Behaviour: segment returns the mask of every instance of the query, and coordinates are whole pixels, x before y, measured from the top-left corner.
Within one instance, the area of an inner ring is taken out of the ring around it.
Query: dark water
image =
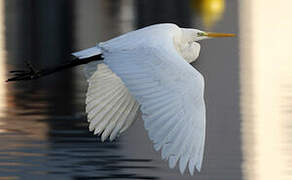
[[[30,0],[1,0],[0,37],[1,76],[0,95],[0,180],[13,179],[141,179],[201,179],[232,180],[249,179],[244,174],[249,164],[243,165],[248,158],[243,151],[253,144],[244,144],[243,140],[249,132],[242,130],[242,112],[240,104],[240,77],[239,38],[210,40],[201,43],[202,48],[199,60],[193,64],[205,77],[206,84],[207,128],[205,154],[202,170],[193,177],[187,175],[181,176],[177,169],[173,170],[168,169],[166,162],[161,160],[159,153],[154,151],[144,129],[142,119],[138,119],[134,125],[116,141],[102,143],[99,138],[88,132],[88,124],[86,118],[84,101],[86,90],[86,83],[80,68],[65,71],[33,82],[3,83],[9,70],[22,67],[24,60],[31,59],[33,63],[39,66],[52,66],[63,62],[62,58],[69,52],[92,46],[97,42],[109,39],[115,36],[134,29],[158,22],[174,22],[182,26],[221,32],[229,32],[238,33],[239,26],[238,19],[238,1],[215,0],[215,12],[200,8],[205,1],[174,1],[165,0],[157,1],[141,0],[137,1],[131,0],[89,0],[85,1],[45,0],[36,1]],[[221,9],[225,1],[225,9]]]

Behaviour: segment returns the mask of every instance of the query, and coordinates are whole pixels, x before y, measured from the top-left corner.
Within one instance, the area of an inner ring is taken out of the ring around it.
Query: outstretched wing
[[[205,133],[205,107],[203,95],[204,91],[204,80],[202,75],[182,58],[176,51],[173,45],[172,38],[164,36],[155,42],[149,41],[134,48],[127,49],[127,45],[122,50],[112,49],[110,44],[102,44],[101,46],[104,50],[104,61],[112,71],[116,73],[122,80],[131,93],[141,105],[142,117],[150,138],[153,141],[155,150],[162,150],[162,159],[168,159],[170,168],[175,167],[176,163],[179,162],[179,168],[182,174],[188,165],[190,173],[193,174],[195,166],[200,171],[203,157]]]
[[[88,120],[90,123],[89,128],[90,132],[94,130],[94,134],[101,135],[102,142],[108,138],[112,141],[120,134],[129,128],[134,121],[139,107],[139,103],[135,99],[130,93],[123,83],[120,78],[113,73],[105,64],[101,63],[96,65],[97,70],[89,77],[88,82],[89,83],[88,90],[86,96],[86,109]],[[90,73],[89,69],[86,71]]]
[[[88,90],[86,96],[86,108],[87,118],[90,123],[89,128],[90,131],[94,131],[94,135],[95,134],[101,135],[102,142],[108,138],[112,141],[120,134],[129,128],[134,121],[139,107],[139,103],[135,99],[130,93],[123,83],[120,78],[107,67],[107,65],[103,64],[103,61],[94,61],[89,63],[84,66],[84,72],[88,82]],[[85,49],[72,54],[82,60],[86,58],[98,56],[98,55],[102,54],[102,50],[97,46],[91,48]]]

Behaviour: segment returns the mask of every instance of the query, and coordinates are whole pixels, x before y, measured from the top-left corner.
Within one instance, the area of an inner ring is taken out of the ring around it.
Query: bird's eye
[[[198,32],[197,35],[198,37],[203,36],[204,36],[204,33],[200,32]]]

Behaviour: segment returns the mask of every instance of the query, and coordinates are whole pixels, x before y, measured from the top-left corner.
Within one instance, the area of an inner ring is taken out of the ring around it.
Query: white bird
[[[85,71],[89,85],[86,97],[86,111],[89,123],[89,130],[101,136],[102,141],[108,139],[112,141],[131,126],[136,118],[137,112],[141,110],[145,128],[157,151],[161,150],[162,159],[168,160],[169,168],[174,168],[178,162],[180,172],[183,174],[188,166],[190,174],[194,174],[195,168],[200,171],[202,164],[204,150],[206,112],[204,100],[204,78],[198,71],[189,64],[198,58],[200,50],[200,46],[197,41],[214,37],[231,37],[235,34],[209,33],[195,29],[181,28],[174,24],[157,24],[124,34],[108,41],[100,43],[93,47],[72,54],[75,60],[58,68],[37,71],[29,64],[29,71],[11,71],[17,75],[7,81],[35,79],[65,68],[87,63],[85,67]]]

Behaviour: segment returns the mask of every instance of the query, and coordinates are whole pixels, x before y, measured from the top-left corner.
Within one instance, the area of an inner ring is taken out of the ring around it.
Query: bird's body
[[[178,163],[181,174],[188,167],[190,174],[193,175],[195,167],[199,172],[201,168],[203,157],[205,137],[205,122],[206,118],[204,98],[204,77],[195,69],[189,63],[197,59],[200,51],[200,46],[196,41],[213,37],[233,36],[230,34],[224,34],[206,33],[201,30],[181,28],[173,24],[158,24],[134,31],[125,34],[105,42],[99,43],[94,47],[73,53],[80,61],[92,57],[102,57],[103,61],[94,61],[85,65],[85,71],[89,85],[86,97],[86,110],[90,124],[88,128],[96,134],[101,135],[102,142],[108,138],[112,140],[131,126],[134,121],[138,111],[142,111],[142,117],[146,129],[150,138],[154,144],[155,151],[161,150],[162,159],[167,159],[172,169]]]
[[[95,134],[101,134],[102,141],[108,138],[113,139],[131,125],[140,105],[145,126],[153,143],[156,150],[162,149],[162,157],[169,160],[169,166],[173,168],[178,160],[181,172],[183,173],[188,163],[191,174],[196,166],[199,171],[200,170],[202,162],[204,147],[205,129],[205,108],[203,95],[204,89],[204,83],[203,76],[188,63],[195,60],[199,56],[200,45],[194,41],[194,38],[189,38],[190,34],[185,33],[189,29],[183,29],[173,24],[159,24],[128,33],[108,41],[98,44],[94,53],[102,52],[104,59],[103,63],[93,62],[86,67],[89,77],[88,81],[89,85],[86,102],[86,110],[90,124],[90,130],[95,130]],[[80,57],[89,55],[87,51],[82,53],[74,54]],[[91,70],[87,70],[91,67],[96,67],[97,69]],[[129,116],[133,118],[124,119],[124,116]],[[109,103],[103,103],[106,98]],[[125,124],[119,125],[123,120]]]

